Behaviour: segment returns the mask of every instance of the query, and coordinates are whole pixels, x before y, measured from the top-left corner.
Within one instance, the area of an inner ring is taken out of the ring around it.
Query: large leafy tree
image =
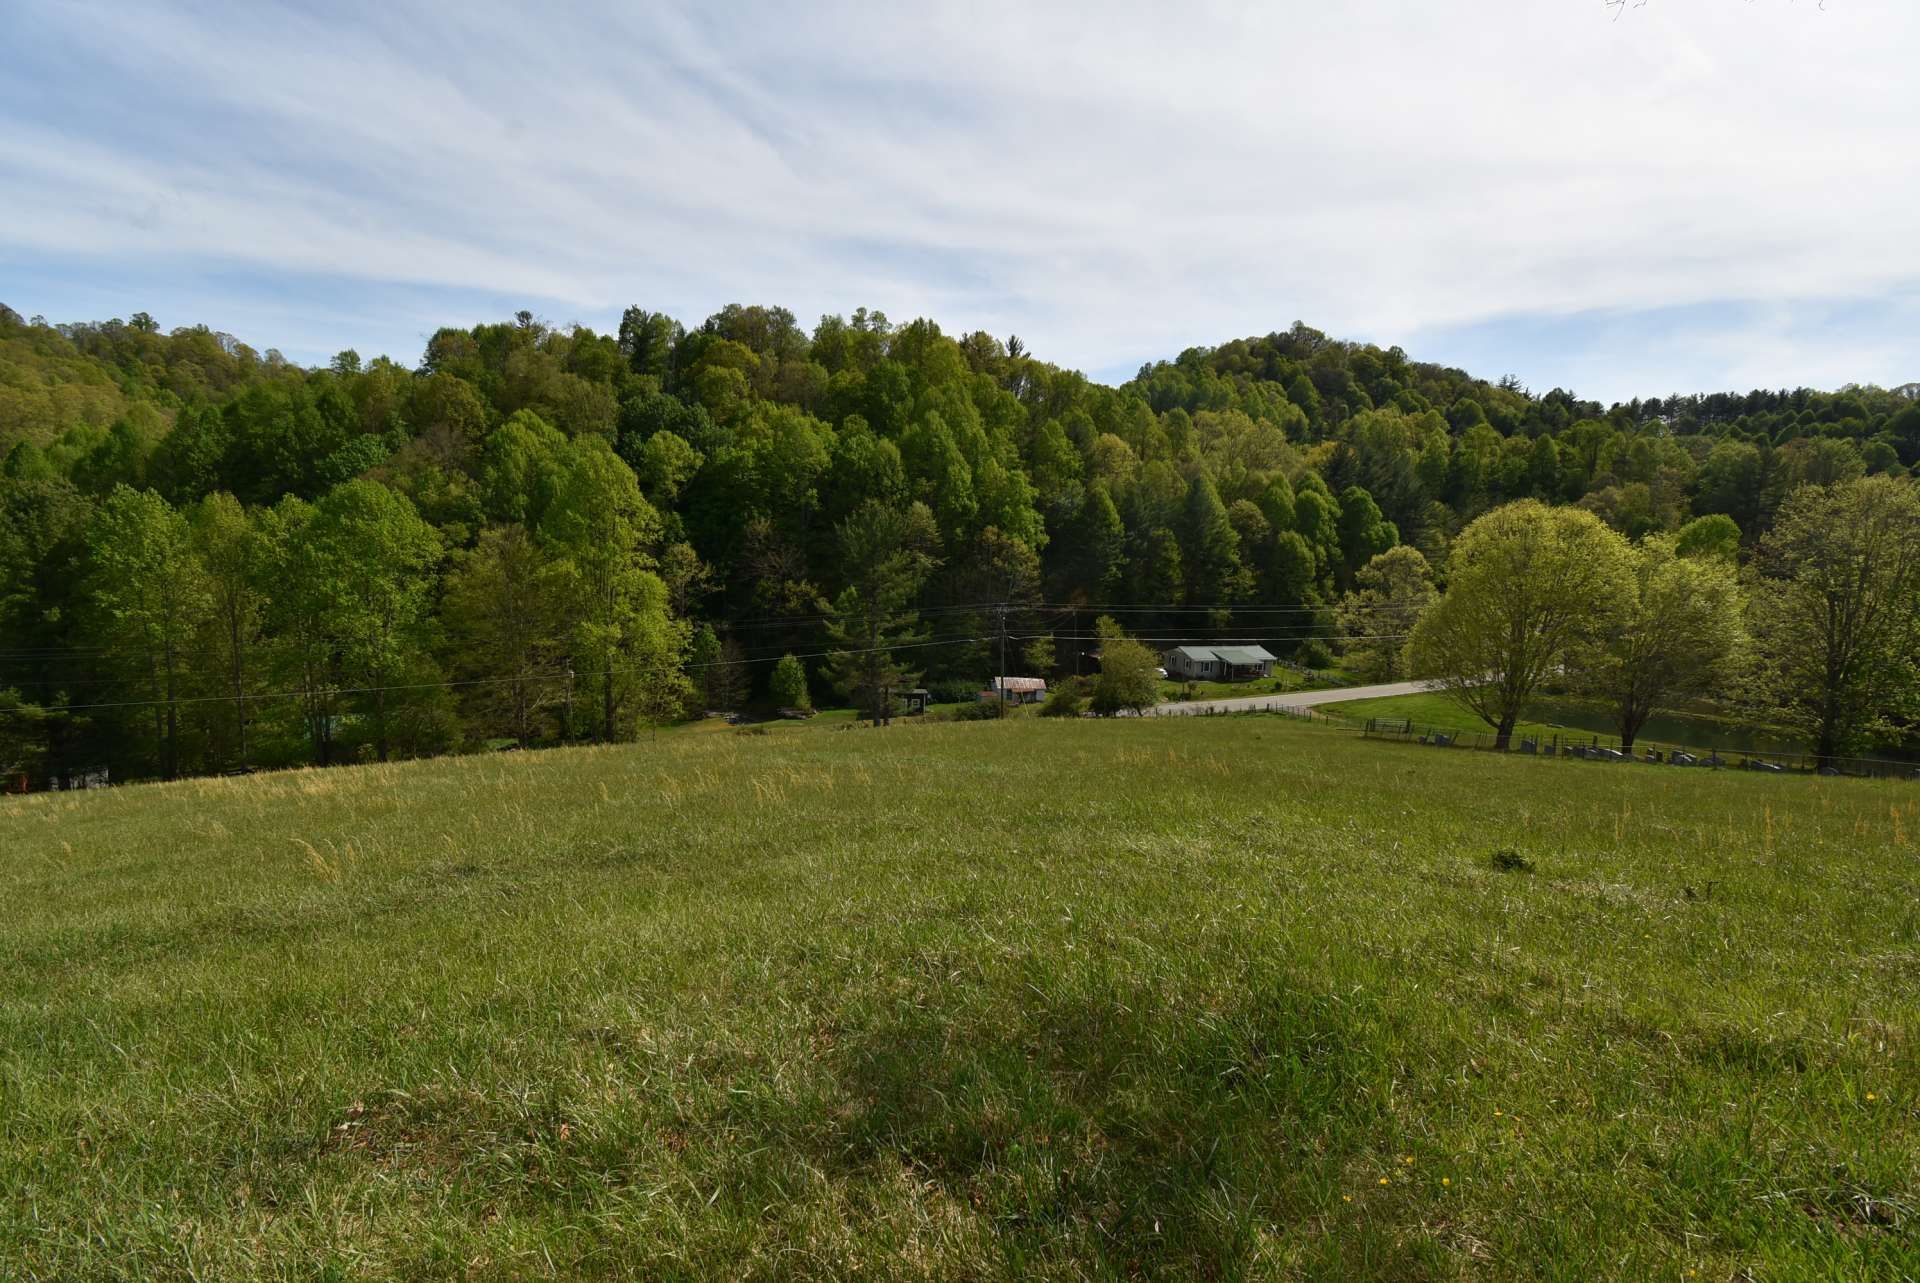
[[[1737,560],[1741,541],[1741,530],[1731,517],[1721,514],[1713,514],[1693,519],[1680,528],[1676,535],[1675,552],[1682,557],[1710,556],[1720,558],[1731,564]]]
[[[461,556],[447,582],[443,610],[454,673],[465,684],[463,702],[480,728],[510,737],[524,747],[538,737],[544,712],[561,698],[564,672],[562,580],[544,551],[520,524],[513,524],[484,531],[475,547]]]
[[[1630,551],[1625,539],[1586,510],[1550,507],[1526,499],[1494,510],[1471,522],[1452,546],[1446,594],[1423,614],[1412,638],[1412,666],[1495,730],[1498,748],[1506,749],[1523,708],[1540,686],[1593,643],[1622,611],[1632,592]]]
[[[253,716],[252,698],[259,693],[260,666],[258,660],[269,597],[270,552],[258,519],[229,494],[215,493],[202,500],[190,514],[193,543],[205,573],[209,609],[203,634],[208,671],[231,702],[227,758],[243,768],[250,766],[249,729]]]
[[[1159,701],[1159,658],[1153,650],[1130,637],[1112,618],[1102,616],[1095,625],[1100,639],[1100,672],[1094,683],[1091,704],[1092,711],[1105,716],[1125,711],[1140,713]]]
[[[1830,487],[1805,486],[1788,497],[1771,532],[1761,541],[1757,559],[1761,575],[1753,596],[1752,622],[1771,704],[1778,714],[1808,733],[1824,766],[1860,746],[1871,733],[1912,710],[1920,696],[1920,497],[1911,481],[1876,475]]]
[[[267,581],[276,587],[267,601],[267,627],[272,639],[268,650],[271,670],[279,684],[292,686],[298,701],[299,715],[313,764],[330,765],[339,717],[340,670],[329,610],[328,584],[313,568],[312,555],[304,536],[313,516],[312,504],[290,496],[260,514],[261,553]]]
[[[320,613],[344,678],[371,714],[373,749],[381,762],[389,759],[392,748],[392,713],[396,686],[422,687],[428,683],[402,682],[402,677],[420,675],[431,616],[432,573],[442,553],[441,539],[401,494],[375,482],[356,479],[331,490],[317,504],[295,539],[293,564]]]
[[[190,674],[194,637],[210,607],[206,569],[196,551],[188,521],[156,493],[118,486],[90,521],[87,538],[91,568],[89,584],[97,635],[140,698],[151,702],[158,772],[170,780],[181,772],[179,709]]]
[[[530,530],[536,530],[566,480],[574,452],[564,435],[531,411],[517,411],[485,439],[479,484],[486,515],[495,521],[522,524]]]
[[[679,661],[687,643],[687,629],[670,615],[666,585],[654,571],[651,549],[662,527],[657,511],[644,499],[633,472],[603,440],[582,439],[571,467],[541,526],[542,538],[556,556],[565,587],[570,643],[580,674],[599,695],[601,739],[613,741],[636,715],[656,713],[676,692],[684,700],[685,687]]]
[[[1374,681],[1394,681],[1405,677],[1408,642],[1419,620],[1437,596],[1431,566],[1417,549],[1402,545],[1373,556],[1357,573],[1355,589],[1341,600],[1336,619],[1347,643],[1349,662],[1363,676]]]
[[[1628,596],[1578,670],[1581,684],[1605,700],[1611,709],[1623,747],[1631,749],[1650,716],[1680,700],[1709,695],[1724,686],[1744,648],[1743,599],[1732,564],[1718,556],[1682,557],[1671,538],[1650,537],[1633,550]]]

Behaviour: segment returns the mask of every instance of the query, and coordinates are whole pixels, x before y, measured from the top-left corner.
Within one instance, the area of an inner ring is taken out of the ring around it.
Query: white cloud
[[[1874,300],[1920,283],[1920,168],[1906,163],[1920,92],[1909,74],[1920,12],[1903,0],[1656,0],[1611,22],[1599,0],[1486,0],[1470,7],[1405,0],[1226,7],[1013,6],[547,10],[452,3],[327,19],[271,9],[31,6],[0,102],[0,249],[107,276],[128,262],[241,276],[272,271],[537,298],[565,318],[604,324],[634,300],[697,318],[728,300],[785,302],[804,318],[865,304],[1024,337],[1043,356],[1106,369],[1303,318],[1334,333],[1403,341],[1500,317],[1648,310],[1747,300]],[[1764,345],[1699,343],[1698,385],[1828,378],[1844,355],[1801,326]],[[1895,367],[1898,342],[1854,352]]]

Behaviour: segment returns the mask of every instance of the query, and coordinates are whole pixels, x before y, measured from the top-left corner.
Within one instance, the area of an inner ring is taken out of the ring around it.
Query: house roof
[[[1214,654],[1227,663],[1237,665],[1250,665],[1273,662],[1278,658],[1259,645],[1250,646],[1230,646],[1214,648]]]
[[[1250,665],[1275,662],[1277,658],[1261,646],[1176,646],[1169,654],[1177,653],[1192,661],[1206,662],[1216,660],[1232,665]]]
[[[997,690],[1002,689],[1011,692],[1043,691],[1047,689],[1045,679],[1030,677],[1000,677],[990,678],[989,688]]]

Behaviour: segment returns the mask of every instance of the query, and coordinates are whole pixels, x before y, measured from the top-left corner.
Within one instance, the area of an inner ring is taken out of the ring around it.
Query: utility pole
[[[998,692],[1003,715],[1007,701],[1007,672],[1006,655],[1007,633],[1007,607],[1003,603],[998,609],[999,631],[999,661],[1000,679]]]

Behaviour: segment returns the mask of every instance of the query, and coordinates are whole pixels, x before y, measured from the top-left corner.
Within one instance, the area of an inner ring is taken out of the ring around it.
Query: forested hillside
[[[912,681],[974,686],[997,664],[1004,634],[1012,666],[1070,671],[1104,613],[1149,640],[1232,635],[1290,648],[1335,640],[1334,605],[1378,553],[1410,544],[1443,572],[1449,540],[1474,516],[1519,497],[1582,505],[1632,539],[1724,513],[1751,550],[1795,487],[1912,469],[1920,460],[1920,386],[1677,397],[1603,407],[1558,390],[1541,395],[1295,327],[1149,365],[1124,387],[1106,388],[981,332],[954,338],[926,319],[897,327],[876,312],[823,318],[810,335],[782,308],[731,306],[695,327],[634,307],[611,336],[533,319],[437,332],[414,367],[346,352],[312,370],[200,327],[163,334],[149,318],[53,327],[0,307],[0,768],[42,778],[106,767],[117,778],[441,752],[490,742],[626,736],[701,709],[764,698],[776,659],[796,655],[820,701]]]

